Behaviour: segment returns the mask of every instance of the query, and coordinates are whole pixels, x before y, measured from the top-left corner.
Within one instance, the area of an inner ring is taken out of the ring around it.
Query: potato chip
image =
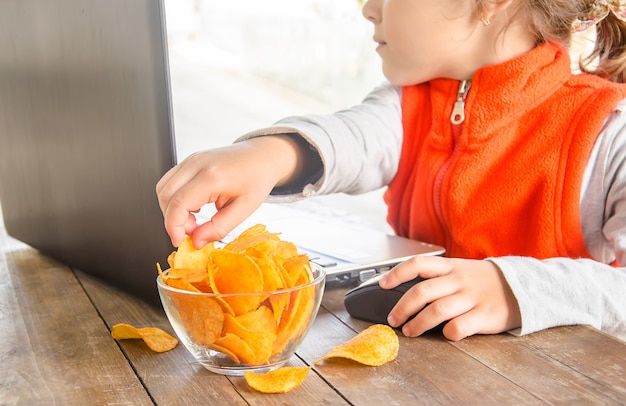
[[[191,337],[197,344],[206,345],[212,344],[222,335],[225,317],[222,307],[216,299],[211,297],[198,295],[192,295],[175,292],[168,292],[169,296],[176,306],[180,315],[181,320]]]
[[[261,306],[256,312],[237,317],[226,315],[224,322],[224,334],[233,334],[245,341],[254,353],[254,361],[249,365],[261,365],[267,363],[273,352],[273,347],[277,337],[274,317],[271,311],[266,306]]]
[[[261,224],[256,224],[243,231],[234,241],[244,241],[259,235],[265,235],[270,233],[267,230],[265,225]]]
[[[220,302],[221,298],[216,298],[200,295],[191,295],[173,291],[168,291],[167,295],[174,304],[179,317],[192,338],[195,342],[207,345],[212,343],[221,335],[224,321],[224,304]],[[160,266],[156,264],[161,276],[167,285],[177,289],[200,293],[200,290],[185,279],[174,277],[170,277],[171,273],[166,274],[162,273]]]
[[[244,254],[222,250],[215,250],[210,254],[214,264],[214,268],[208,273],[215,293],[248,293],[263,292],[263,274],[257,264]],[[243,295],[241,296],[227,296],[223,298],[232,308],[236,316],[256,309],[265,298],[261,295]]]
[[[395,359],[398,353],[399,347],[399,340],[396,333],[391,327],[381,324],[376,324],[369,327],[348,341],[335,347],[323,357],[314,362],[316,365],[324,360],[337,357],[350,359],[365,365],[374,366],[379,366]]]
[[[280,352],[295,338],[305,333],[305,328],[308,324],[308,320],[312,316],[312,312],[314,307],[314,299],[315,291],[313,286],[309,286],[297,291],[291,292],[291,300],[288,308],[284,313],[278,328],[278,333],[274,348],[274,352]]]
[[[281,264],[286,260],[299,254],[296,246],[292,243],[280,240],[278,234],[274,234],[271,238],[259,239],[252,244],[249,245],[245,252],[251,256],[256,256],[270,254],[274,261]]]
[[[209,280],[209,275],[207,269],[170,268],[170,269],[167,275],[167,279],[174,278],[178,279],[182,279],[186,281],[192,285],[199,291],[207,293],[211,293],[212,291]]]
[[[112,337],[117,340],[124,339],[141,339],[142,337],[137,328],[131,325],[123,323],[113,325],[111,332]]]
[[[227,349],[230,353],[234,354],[236,358],[233,358],[234,362],[249,365],[254,365],[256,358],[255,353],[245,341],[236,335],[231,333],[227,333],[219,338],[211,345],[216,349],[221,347]]]
[[[282,367],[266,373],[244,372],[244,378],[247,384],[252,388],[263,393],[286,393],[300,386],[310,371],[311,367]]]
[[[237,355],[229,349],[225,347],[219,345],[215,343],[211,344],[207,346],[215,351],[220,352],[228,356],[233,362],[237,364],[241,364],[241,361]]]
[[[151,327],[137,328],[131,325],[123,323],[112,326],[111,335],[115,340],[130,339],[142,339],[150,349],[156,352],[163,352],[168,351],[176,347],[178,340],[159,328]]]
[[[210,284],[208,271],[206,269],[202,270],[198,270],[182,268],[170,268],[168,272],[164,273],[159,263],[157,263],[157,269],[162,281],[170,286],[180,289],[200,292],[211,293],[212,289]]]
[[[184,290],[194,292],[199,292],[201,291],[185,279],[170,277],[166,275],[164,281],[167,285],[172,287],[176,289]]]
[[[210,252],[214,249],[214,243],[207,243],[203,248],[199,250],[194,247],[190,236],[186,236],[181,242],[177,250],[168,256],[168,262],[171,269],[185,269],[206,270]]]
[[[248,249],[264,242],[271,241],[278,241],[278,234],[268,232],[263,224],[258,224],[249,228],[240,234],[237,238],[225,245],[223,249],[227,251],[231,251],[240,253],[244,253]]]
[[[283,264],[284,268],[290,276],[290,281],[297,282],[292,286],[296,286],[299,284],[300,276],[307,273],[307,268],[310,263],[309,259],[307,255],[302,254],[290,258],[286,260]],[[310,281],[305,279],[307,284]]]
[[[291,278],[288,271],[285,269],[282,263],[277,264],[277,266],[279,273],[279,274],[283,281],[284,285],[286,288],[290,288],[294,286],[294,282]]]
[[[258,331],[268,331],[275,334],[277,330],[277,325],[274,319],[273,311],[266,306],[261,305],[256,311],[251,312],[235,317],[235,318],[239,324],[248,329]]]
[[[274,294],[269,297],[269,302],[272,309],[275,321],[277,326],[280,324],[284,311],[288,308],[291,298],[291,292],[280,293]]]
[[[278,260],[283,261],[290,258],[294,257],[298,255],[298,250],[295,244],[291,242],[280,240],[277,245],[274,251],[274,255]]]
[[[275,291],[286,287],[280,271],[274,261],[266,255],[262,255],[258,256],[249,256],[257,265],[261,269],[263,277],[263,287],[262,291],[267,292]]]

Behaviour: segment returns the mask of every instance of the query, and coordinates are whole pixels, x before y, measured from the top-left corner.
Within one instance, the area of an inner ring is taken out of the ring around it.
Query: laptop
[[[174,147],[163,4],[161,0],[3,0],[0,4],[0,165],[0,203],[7,232],[53,258],[96,276],[154,304],[158,304],[156,262],[164,263],[173,248],[165,230],[155,191],[156,182],[176,161]]]
[[[7,232],[49,256],[118,287],[152,304],[160,305],[155,283],[157,262],[164,264],[173,247],[165,231],[155,192],[156,181],[176,162],[163,0],[32,0],[5,0],[0,3],[0,183],[0,203]],[[259,222],[296,245],[327,270],[329,283],[364,280],[413,255],[435,255],[443,253],[442,248],[308,214],[287,205],[265,204],[231,235],[235,235],[249,225]],[[200,222],[209,217],[207,206],[198,217]]]
[[[331,286],[363,282],[377,275],[388,271],[397,264],[417,255],[443,255],[445,251],[443,247],[397,236],[369,226],[363,226],[336,216],[309,213],[306,209],[306,205],[292,205],[285,203],[263,203],[254,213],[225,238],[223,242],[229,242],[247,228],[257,224],[264,224],[269,231],[279,233],[280,238],[294,243],[300,252],[308,255],[310,260],[326,270],[326,283]],[[209,220],[216,210],[211,206],[206,206],[196,216],[199,224]]]

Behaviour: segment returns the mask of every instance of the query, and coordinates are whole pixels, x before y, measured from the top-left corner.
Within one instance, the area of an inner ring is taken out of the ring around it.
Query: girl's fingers
[[[391,271],[381,277],[380,286],[385,289],[389,289],[397,286],[402,283],[413,279],[418,276],[425,278],[431,278],[448,274],[453,268],[453,260],[447,258],[436,256],[416,256],[395,266]]]
[[[187,161],[183,161],[182,163],[172,168],[167,172],[163,176],[156,184],[156,188],[157,199],[162,212],[164,213],[170,201],[179,189],[191,180],[195,176],[195,172],[186,170],[187,164],[186,166]]]
[[[403,335],[411,337],[418,336],[431,329],[447,321],[461,316],[472,310],[475,304],[472,299],[464,295],[455,294],[453,295],[446,295],[435,301],[429,304],[420,311],[415,318],[405,324],[402,329]]]
[[[394,327],[397,327],[401,325],[418,312],[428,310],[427,314],[433,314],[434,318],[432,322],[439,321],[429,327],[423,329],[425,331],[437,325],[446,319],[439,320],[441,314],[448,314],[445,308],[439,309],[432,309],[428,309],[427,304],[443,299],[452,295],[458,290],[457,286],[453,283],[445,276],[430,279],[426,279],[416,284],[412,287],[403,295],[390,312],[388,316],[388,323]],[[426,319],[422,315],[421,320]]]
[[[218,207],[217,211],[210,220],[196,228],[192,235],[193,244],[197,248],[204,246],[208,242],[221,240],[254,212],[260,205],[262,201],[249,200],[243,197],[231,200],[225,205]]]
[[[173,245],[177,248],[186,235],[193,233],[196,228],[196,219],[192,212],[196,210],[191,210],[185,209],[181,206],[173,205],[169,205],[164,213],[164,225],[166,230],[169,235]]]
[[[462,339],[478,333],[487,334],[493,334],[501,332],[503,330],[484,330],[485,322],[485,317],[477,311],[470,311],[453,319],[444,326],[443,333],[446,338],[452,341],[458,341]]]

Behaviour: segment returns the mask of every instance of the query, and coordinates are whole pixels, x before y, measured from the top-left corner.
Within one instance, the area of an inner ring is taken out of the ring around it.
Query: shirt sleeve
[[[590,259],[553,258],[541,261],[533,258],[521,257],[502,257],[489,259],[497,265],[503,273],[516,298],[520,308],[522,324],[521,328],[510,332],[517,335],[524,335],[555,326],[586,324],[602,330],[621,339],[626,341],[626,296],[623,291],[626,284],[626,271],[622,268],[615,268]]]
[[[626,211],[626,123],[626,102],[622,102],[608,118],[595,145],[586,168],[581,195],[581,222],[586,245],[593,259],[554,258],[541,261],[532,258],[512,257],[490,258],[501,269],[519,304],[522,318],[522,327],[511,333],[518,334],[527,334],[543,329],[562,325],[585,324],[591,325],[626,341],[626,267]]]
[[[267,128],[248,133],[241,137],[236,141],[272,134],[295,134],[306,139],[312,148],[308,153],[319,154],[321,167],[308,172],[321,173],[319,179],[312,183],[308,183],[303,179],[300,185],[291,184],[292,194],[285,196],[274,196],[269,200],[288,201],[320,194],[343,193],[357,194],[375,190],[387,185],[395,174],[398,167],[402,138],[401,107],[401,89],[385,82],[375,89],[357,106],[329,115],[308,115],[288,117]]]

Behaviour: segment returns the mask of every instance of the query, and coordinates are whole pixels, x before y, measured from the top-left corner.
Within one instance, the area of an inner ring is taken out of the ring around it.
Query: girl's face
[[[500,62],[527,51],[534,45],[533,41],[520,43],[517,38],[511,41],[508,34],[498,40],[498,35],[506,22],[502,15],[495,15],[491,24],[486,25],[481,22],[481,15],[477,15],[473,9],[474,1],[470,0],[368,0],[363,9],[363,16],[374,24],[374,41],[378,43],[377,51],[382,59],[383,71],[388,80],[397,85],[408,85],[420,83],[436,78],[470,79],[475,71],[482,66]],[[513,30],[513,39],[519,30]],[[509,26],[507,32],[513,27]]]

